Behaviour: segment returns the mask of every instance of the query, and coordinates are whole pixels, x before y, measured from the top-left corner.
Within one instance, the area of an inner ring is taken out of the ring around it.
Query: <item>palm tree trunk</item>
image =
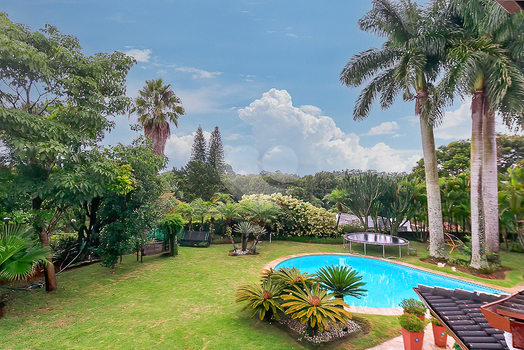
[[[489,110],[489,103],[486,101],[484,105],[483,136],[482,195],[484,213],[486,241],[488,253],[498,253],[500,244],[499,231],[498,204],[497,151],[495,125],[495,116],[493,112]]]
[[[423,118],[421,112],[421,108],[428,98],[427,92],[419,90],[416,102],[415,113],[420,116],[421,135],[424,159],[424,163],[426,183],[429,229],[430,243],[429,252],[429,256],[435,258],[445,258],[444,238],[440,190],[437,166],[437,162],[433,129],[433,125],[428,125],[428,121]]]
[[[470,266],[475,269],[488,268],[486,253],[485,230],[483,212],[482,187],[482,158],[483,154],[482,133],[482,128],[485,97],[483,90],[477,90],[474,95],[472,102],[472,126],[471,149],[471,224],[472,250],[472,254]]]

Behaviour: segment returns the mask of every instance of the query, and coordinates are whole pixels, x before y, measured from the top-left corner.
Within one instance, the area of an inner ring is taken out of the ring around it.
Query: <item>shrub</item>
[[[405,314],[398,317],[399,322],[400,326],[409,332],[419,333],[424,331],[424,330],[426,323],[418,318],[416,315],[412,314]]]
[[[351,296],[356,298],[360,298],[366,294],[367,290],[362,288],[366,284],[362,280],[362,276],[358,275],[358,272],[350,267],[337,265],[329,266],[320,268],[316,275],[321,287],[332,291],[336,298],[342,299],[346,296]]]
[[[335,215],[322,208],[318,208],[310,203],[288,196],[287,197],[279,193],[270,195],[256,195],[242,196],[242,203],[248,202],[263,201],[275,203],[283,209],[277,216],[277,225],[283,230],[285,234],[299,236],[331,237],[335,237],[339,235],[336,224]]]
[[[404,312],[417,316],[424,316],[426,312],[426,309],[425,304],[413,298],[409,298],[411,299],[403,299],[399,305],[403,308]]]
[[[78,237],[76,233],[59,233],[51,236],[50,239],[50,245],[53,255],[53,263],[59,267],[63,262],[70,261],[76,257],[79,252]]]
[[[314,275],[306,273],[301,273],[300,270],[295,267],[291,268],[280,268],[272,274],[272,278],[274,281],[281,289],[288,288],[295,286],[299,287],[312,285],[315,281],[314,280]]]
[[[271,321],[273,315],[277,320],[281,318],[278,313],[279,311],[283,312],[284,311],[279,302],[281,293],[281,289],[271,281],[271,277],[259,284],[246,285],[239,287],[236,294],[236,302],[248,301],[246,305],[242,310],[251,309],[250,317],[254,317],[258,312],[260,320]]]
[[[433,325],[438,326],[442,326],[442,324],[437,318],[433,317],[431,317],[430,321]]]
[[[282,294],[281,298],[287,302],[281,305],[292,319],[299,319],[301,323],[306,324],[306,329],[309,334],[312,335],[330,328],[331,325],[336,328],[340,328],[344,326],[351,317],[350,313],[342,307],[349,306],[341,300],[334,297],[334,294],[329,294],[317,284],[312,285],[310,288],[304,284],[302,288],[295,286],[291,289],[285,289],[284,292],[290,294]]]

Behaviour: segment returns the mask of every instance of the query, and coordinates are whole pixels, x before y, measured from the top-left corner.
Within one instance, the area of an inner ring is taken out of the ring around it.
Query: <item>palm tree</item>
[[[144,128],[145,136],[150,138],[153,142],[153,149],[157,155],[164,155],[166,141],[170,134],[169,122],[173,122],[177,127],[179,116],[186,114],[180,100],[171,89],[171,84],[163,85],[162,77],[157,79],[146,80],[146,84],[143,89],[139,91],[140,96],[135,101],[135,107],[130,111],[138,113],[140,122]]]
[[[373,102],[379,95],[381,107],[385,109],[390,107],[399,93],[403,92],[403,99],[409,101],[415,100],[415,114],[419,116],[424,157],[430,232],[430,257],[445,258],[444,239],[436,155],[432,122],[441,117],[443,104],[433,92],[431,82],[437,78],[444,55],[449,30],[439,12],[439,7],[436,5],[423,12],[412,0],[372,0],[373,8],[359,20],[359,25],[362,30],[374,33],[387,39],[381,49],[372,48],[353,56],[341,73],[341,82],[348,86],[359,86],[366,80],[371,79],[358,98],[354,110],[354,120],[362,120],[368,116]]]
[[[326,195],[324,198],[324,200],[334,204],[337,208],[337,228],[339,227],[340,219],[341,219],[341,215],[343,212],[343,207],[347,197],[347,195],[346,191],[336,188],[331,193]]]
[[[240,204],[226,200],[226,202],[218,202],[212,209],[212,213],[218,216],[226,221],[225,231],[227,231],[227,227],[232,227],[233,221],[241,217],[240,213],[241,213],[242,208]]]
[[[0,229],[0,280],[5,280],[9,281],[26,279],[34,274],[36,268],[39,264],[44,265],[48,263],[47,259],[50,258],[51,254],[49,247],[42,247],[37,241],[33,239],[30,228],[26,226],[18,224],[1,224]]]
[[[452,41],[447,63],[449,68],[441,83],[442,90],[448,89],[450,94],[457,92],[461,95],[472,95],[471,179],[471,197],[472,267],[478,269],[488,267],[486,253],[498,253],[499,245],[497,161],[496,152],[495,112],[499,112],[507,123],[511,123],[522,118],[524,107],[524,77],[519,66],[524,59],[522,48],[524,41],[521,37],[524,21],[517,16],[513,17],[503,11],[493,0],[473,0],[469,1],[451,0],[451,9],[462,29],[461,36]]]

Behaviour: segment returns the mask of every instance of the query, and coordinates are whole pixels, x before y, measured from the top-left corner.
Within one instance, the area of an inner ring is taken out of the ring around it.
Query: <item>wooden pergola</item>
[[[516,0],[496,0],[503,8],[511,14],[520,11],[524,10],[524,1]]]

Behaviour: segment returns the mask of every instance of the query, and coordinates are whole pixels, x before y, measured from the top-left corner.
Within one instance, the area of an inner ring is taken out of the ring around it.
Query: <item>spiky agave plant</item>
[[[295,286],[290,289],[285,289],[281,297],[285,302],[282,306],[285,310],[285,314],[289,315],[294,319],[299,319],[301,323],[306,324],[306,329],[309,334],[313,335],[319,332],[328,329],[332,326],[336,328],[340,328],[347,324],[347,321],[351,318],[351,314],[342,307],[349,307],[343,300],[335,298],[333,294],[329,293],[321,288],[318,283],[309,287],[304,284],[302,288]]]
[[[275,282],[279,285],[281,289],[288,288],[295,286],[302,288],[302,286],[311,286],[314,282],[314,275],[306,273],[301,273],[300,270],[295,267],[289,268],[286,267],[277,269],[273,274],[272,277]]]
[[[254,317],[258,312],[260,320],[270,321],[274,315],[277,320],[280,319],[278,312],[283,312],[280,302],[281,289],[276,285],[272,283],[271,278],[269,278],[260,284],[245,285],[238,288],[236,295],[236,302],[248,301],[242,311],[249,309],[251,310],[250,317]]]
[[[355,270],[347,266],[334,265],[320,268],[316,274],[317,280],[322,288],[327,289],[332,291],[336,298],[342,299],[346,296],[351,296],[359,299],[366,294],[367,290],[362,288],[366,283],[362,281],[362,276]]]
[[[17,224],[0,224],[0,280],[14,281],[15,280],[22,280],[27,278],[34,274],[36,267],[40,264],[46,264],[48,259],[51,255],[50,249],[41,247],[39,243],[32,236],[31,230],[28,226]]]

